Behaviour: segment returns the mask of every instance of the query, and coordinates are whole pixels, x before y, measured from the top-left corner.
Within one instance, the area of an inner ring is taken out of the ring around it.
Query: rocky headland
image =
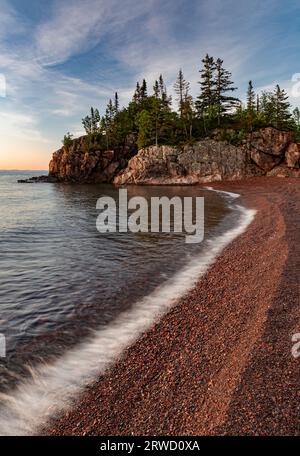
[[[214,139],[206,139],[198,142],[193,145],[187,145],[181,148],[168,146],[150,147],[141,150],[129,162],[127,168],[114,178],[114,184],[193,184],[229,180],[238,180],[249,177],[263,176],[284,177],[300,177],[300,144],[296,143],[292,132],[283,132],[270,127],[255,132],[245,138],[241,145],[235,146],[225,141],[220,140],[220,132],[215,132]]]
[[[246,135],[239,145],[234,145],[227,141],[222,140],[225,131],[216,130],[211,138],[207,138],[190,145],[178,146],[151,146],[137,151],[134,135],[129,137],[121,150],[102,150],[86,136],[74,139],[70,145],[63,147],[54,153],[49,165],[49,175],[31,179],[25,182],[103,183],[113,183],[117,185],[130,184],[194,184],[228,180],[240,180],[244,178],[261,176],[282,177],[300,177],[300,143],[296,142],[293,132],[278,130],[272,127],[267,127]]]

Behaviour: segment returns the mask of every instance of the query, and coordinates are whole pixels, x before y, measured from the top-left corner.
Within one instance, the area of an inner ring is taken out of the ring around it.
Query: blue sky
[[[62,137],[67,130],[77,135],[82,133],[81,119],[92,105],[103,111],[108,100],[118,90],[122,104],[126,104],[132,95],[136,81],[145,77],[151,88],[155,79],[162,73],[171,92],[178,69],[182,66],[186,79],[190,80],[193,95],[197,94],[201,60],[206,52],[224,59],[225,65],[233,74],[233,78],[239,89],[238,94],[243,99],[250,77],[259,90],[278,83],[290,91],[292,74],[300,72],[300,2],[292,0],[284,2],[277,0],[255,1],[233,0],[71,0],[0,0],[0,73],[6,78],[6,97],[0,97],[0,168],[46,168],[52,151],[60,147]],[[298,99],[292,99],[293,104],[298,104]]]

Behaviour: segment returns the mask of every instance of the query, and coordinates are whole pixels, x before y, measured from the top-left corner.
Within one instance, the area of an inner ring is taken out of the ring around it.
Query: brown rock
[[[300,144],[295,143],[291,143],[288,148],[285,154],[286,162],[286,163],[289,168],[299,168],[300,164]]]
[[[138,183],[145,184],[193,184],[224,180],[233,180],[240,179],[245,176],[258,175],[262,175],[263,172],[250,164],[247,152],[243,147],[236,147],[225,142],[207,139],[197,143],[192,146],[185,146],[185,148],[165,146],[153,146],[140,150],[138,154],[129,161],[127,168],[114,179],[114,183],[118,185]]]
[[[113,150],[108,150],[104,151],[99,149],[99,144],[94,143],[85,136],[72,140],[70,146],[62,148],[54,153],[51,161],[49,165],[49,176],[61,182],[98,183],[106,183],[111,181],[120,170],[126,166],[129,159],[135,149],[132,136],[130,136],[122,150],[117,152]]]
[[[250,143],[251,149],[253,148],[267,154],[278,156],[282,156],[285,150],[290,143],[294,141],[294,136],[293,132],[289,132],[281,131],[271,127],[268,127],[263,129],[253,132],[250,139]]]
[[[254,149],[253,148],[250,152],[251,159],[253,160],[255,164],[259,166],[263,171],[267,172],[273,169],[275,166],[279,164],[281,160],[281,159],[280,155],[279,157],[272,155],[270,155],[261,151]]]
[[[267,173],[267,176],[272,177],[284,177],[289,178],[300,177],[300,169],[290,168],[282,164],[283,165],[277,166]]]

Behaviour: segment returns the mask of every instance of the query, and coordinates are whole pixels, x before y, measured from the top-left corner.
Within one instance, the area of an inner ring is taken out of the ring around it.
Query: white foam
[[[239,198],[240,196],[240,194],[226,191],[221,191],[223,190],[214,189],[213,187],[205,186],[207,187],[203,187],[206,189],[210,191],[211,191],[223,194],[230,197],[236,199],[234,198]]]
[[[115,320],[106,327],[94,332],[88,340],[71,349],[64,355],[51,364],[41,365],[32,370],[32,377],[21,384],[9,395],[1,395],[3,404],[0,410],[0,435],[28,435],[37,433],[40,425],[45,425],[49,417],[69,407],[83,387],[94,380],[116,361],[117,357],[129,346],[160,317],[170,309],[187,291],[191,289],[214,262],[216,258],[228,244],[245,231],[254,218],[256,211],[237,206],[240,212],[239,224],[222,235],[212,239],[207,248],[199,257],[194,259],[165,283],[135,305],[128,311],[119,315]]]

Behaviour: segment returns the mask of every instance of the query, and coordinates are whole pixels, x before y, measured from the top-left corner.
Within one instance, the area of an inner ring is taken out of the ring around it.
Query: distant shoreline
[[[119,362],[93,385],[87,387],[72,410],[51,423],[43,433],[57,435],[174,435],[251,434],[266,435],[299,433],[298,398],[299,365],[291,355],[291,336],[300,329],[300,316],[298,286],[300,237],[299,216],[300,187],[297,179],[259,178],[239,182],[215,184],[215,188],[241,193],[243,203],[258,210],[258,214],[247,231],[229,245],[194,289],[160,321],[123,354]]]

